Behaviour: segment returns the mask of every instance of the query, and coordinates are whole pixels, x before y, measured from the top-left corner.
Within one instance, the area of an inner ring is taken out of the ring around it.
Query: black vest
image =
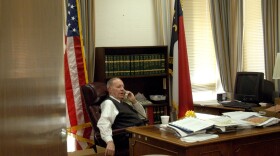
[[[144,125],[143,120],[139,118],[137,111],[131,106],[127,104],[122,102],[120,103],[116,100],[112,98],[109,97],[108,99],[110,99],[114,104],[119,112],[119,114],[117,115],[115,120],[112,126],[112,129],[117,129],[129,127],[134,126],[139,126]]]

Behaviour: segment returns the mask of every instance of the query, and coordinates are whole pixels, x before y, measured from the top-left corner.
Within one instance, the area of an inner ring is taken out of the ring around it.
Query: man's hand
[[[129,91],[125,91],[127,92],[125,93],[128,100],[134,104],[137,102],[135,97],[133,93]]]
[[[107,145],[105,151],[105,156],[114,156],[115,152],[115,146],[113,141],[109,141],[108,143],[107,141]]]

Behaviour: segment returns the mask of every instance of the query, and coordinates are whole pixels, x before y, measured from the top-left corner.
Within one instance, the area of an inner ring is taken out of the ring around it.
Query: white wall
[[[95,47],[122,46],[148,46],[157,45],[157,31],[154,4],[153,0],[95,0],[95,29],[96,39]]]

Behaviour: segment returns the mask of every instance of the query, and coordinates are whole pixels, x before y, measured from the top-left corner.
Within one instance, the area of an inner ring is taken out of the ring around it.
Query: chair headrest
[[[82,96],[83,96],[85,101],[84,101],[87,106],[100,105],[105,99],[108,95],[106,84],[101,82],[92,82],[94,83],[89,83],[81,87]]]

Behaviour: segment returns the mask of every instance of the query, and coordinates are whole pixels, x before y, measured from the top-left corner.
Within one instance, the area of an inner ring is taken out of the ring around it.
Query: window
[[[244,11],[244,31],[243,52],[243,71],[265,72],[264,53],[263,29],[262,19],[261,4],[261,0],[245,0],[243,1]]]
[[[190,71],[193,95],[194,101],[200,101],[204,100],[215,99],[217,91],[216,88],[220,85],[219,74],[217,68],[214,45],[213,40],[209,7],[209,3],[208,0],[186,0],[183,4],[185,30]],[[264,55],[263,30],[262,20],[261,5],[261,0],[243,0],[244,12],[244,16],[243,49],[243,71],[265,72]]]
[[[188,57],[190,72],[192,86],[193,96],[193,101],[201,101],[205,100],[216,99],[216,84],[218,75],[216,65],[216,60],[213,40],[209,7],[208,0],[188,0],[183,2],[183,7],[184,19],[185,33],[187,45]]]

